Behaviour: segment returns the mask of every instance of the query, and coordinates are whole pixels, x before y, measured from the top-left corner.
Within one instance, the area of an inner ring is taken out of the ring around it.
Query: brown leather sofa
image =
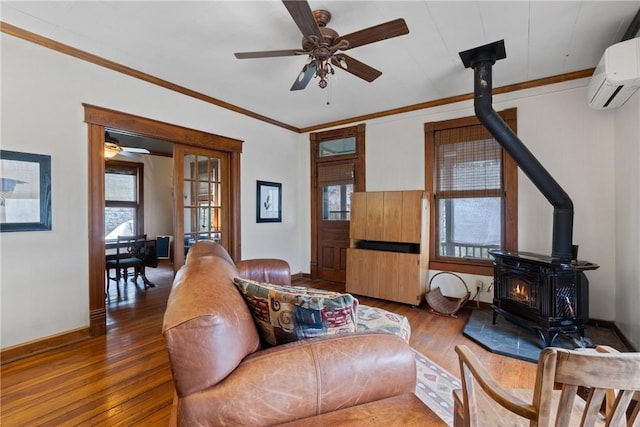
[[[432,425],[433,415],[413,394],[416,378],[415,360],[408,344],[396,335],[381,333],[347,334],[305,340],[263,349],[251,313],[233,282],[234,276],[280,284],[291,284],[289,266],[285,261],[273,259],[248,260],[234,263],[222,246],[210,241],[200,241],[190,249],[185,266],[176,275],[164,317],[163,332],[168,349],[176,392],[171,424],[185,426],[241,425],[257,426],[290,423],[294,425],[360,425],[374,422],[380,425]]]

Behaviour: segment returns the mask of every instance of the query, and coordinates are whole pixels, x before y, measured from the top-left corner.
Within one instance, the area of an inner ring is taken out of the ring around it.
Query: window
[[[489,132],[479,122],[475,116],[459,119],[425,124],[426,189],[432,195],[431,212],[430,261],[433,269],[491,275],[492,261],[489,249],[517,249],[517,168],[515,164]],[[502,117],[515,132],[516,126],[516,109],[501,112]]]
[[[118,235],[131,235],[142,234],[144,229],[143,222],[143,195],[143,164],[117,161],[108,161],[105,167],[105,241],[115,241]]]

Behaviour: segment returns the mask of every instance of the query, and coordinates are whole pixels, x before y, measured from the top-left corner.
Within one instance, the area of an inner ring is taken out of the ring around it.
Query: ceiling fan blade
[[[128,147],[121,146],[120,148],[122,152],[125,152],[139,154],[150,154],[149,150],[144,148]]]
[[[315,61],[305,65],[292,86],[290,90],[293,91],[305,89],[309,82],[315,74],[316,70],[316,65]]]
[[[382,72],[353,58],[343,54],[336,55],[341,60],[337,60],[335,56],[331,58],[332,65],[340,68],[368,82],[372,82],[380,76]],[[343,59],[344,64],[341,63]]]
[[[333,44],[337,44],[342,40],[346,40],[349,42],[349,46],[345,50],[350,49],[379,41],[410,33],[409,30],[404,19],[400,18],[388,22],[364,29],[336,38]]]
[[[296,24],[300,30],[303,36],[316,35],[321,41],[323,36],[316,22],[316,20],[310,7],[307,1],[283,0],[285,6]]]
[[[264,58],[273,57],[292,56],[297,55],[304,55],[308,53],[300,49],[285,49],[283,50],[262,51],[246,52],[240,52],[234,53],[235,57],[239,59]]]

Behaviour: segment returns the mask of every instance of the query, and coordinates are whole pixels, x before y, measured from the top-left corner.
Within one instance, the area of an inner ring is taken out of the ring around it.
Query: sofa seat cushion
[[[357,326],[357,314],[358,300],[351,295],[318,289],[296,286],[283,286],[265,283],[235,277],[234,282],[244,298],[252,314],[260,335],[265,342],[271,345],[276,345],[308,338],[345,333],[355,333]]]
[[[446,423],[441,419],[412,393],[407,393],[385,399],[345,408],[311,417],[276,425],[280,427],[294,427],[303,426],[307,427],[344,426],[359,426],[368,425],[391,426],[423,426],[434,427],[438,426],[447,427]]]
[[[383,309],[360,304],[357,310],[357,333],[376,332],[383,332],[395,334],[402,338],[409,344],[411,333],[411,328],[407,317]]]

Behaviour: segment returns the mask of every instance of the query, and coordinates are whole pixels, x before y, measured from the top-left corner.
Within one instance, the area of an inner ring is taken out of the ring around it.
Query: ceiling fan
[[[312,11],[307,1],[283,0],[285,6],[303,35],[302,44],[302,49],[291,49],[235,53],[236,58],[240,59],[303,55],[308,55],[308,60],[291,88],[292,91],[304,89],[313,76],[320,78],[319,86],[324,89],[327,85],[326,77],[330,74],[334,74],[334,67],[340,68],[370,83],[383,73],[341,52],[343,51],[409,33],[405,20],[401,18],[360,30],[340,37],[336,31],[326,26],[331,18],[331,14],[326,10],[318,10]]]
[[[109,159],[113,157],[118,154],[126,155],[143,154],[150,154],[150,151],[144,148],[131,147],[121,146],[119,140],[113,136],[109,134],[109,132],[105,130],[105,139],[104,146],[105,158]]]

